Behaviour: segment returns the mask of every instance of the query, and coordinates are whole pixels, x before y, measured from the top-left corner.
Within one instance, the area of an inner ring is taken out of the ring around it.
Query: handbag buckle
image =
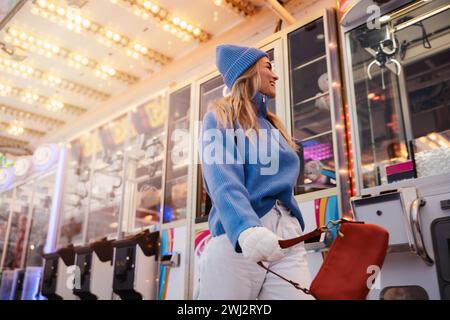
[[[326,224],[319,228],[322,232],[329,232],[334,228],[335,228],[341,224],[347,222],[351,221],[350,220],[342,218],[342,219],[335,220],[331,220],[326,223]],[[337,232],[338,236],[343,237],[344,237],[344,234],[339,230],[337,230]]]

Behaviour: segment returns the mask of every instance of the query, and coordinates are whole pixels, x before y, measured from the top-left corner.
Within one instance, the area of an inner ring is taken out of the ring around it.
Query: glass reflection
[[[5,254],[4,268],[9,269],[13,269],[21,267],[21,262],[25,243],[25,239],[28,217],[32,194],[32,184],[25,184],[16,188],[16,197],[14,201],[11,220],[11,227],[8,240],[7,248]]]
[[[85,222],[85,215],[88,210],[88,204],[90,188],[90,184],[91,166],[94,153],[93,140],[88,134],[76,140],[71,142],[70,147],[69,161],[67,169],[66,182],[66,189],[64,197],[64,204],[60,227],[58,243],[59,248],[64,247],[70,244],[81,244],[83,241],[83,226]]]
[[[401,162],[407,159],[404,130],[401,117],[400,98],[398,88],[399,84],[396,76],[389,70],[373,69],[372,80],[368,76],[368,66],[375,59],[368,49],[373,45],[367,37],[373,33],[368,34],[365,25],[349,33],[352,56],[352,69],[354,77],[354,83],[355,101],[357,110],[361,153],[361,166],[362,178],[364,187],[370,187],[388,182],[384,173],[386,165],[390,165],[397,161]],[[392,160],[393,152],[397,160]]]
[[[329,91],[329,84],[326,55],[323,19],[320,18],[292,32],[288,36],[292,116],[293,128],[292,126],[293,135],[299,146],[300,171],[294,191],[296,195],[336,187],[336,179],[333,149]]]
[[[293,111],[294,123],[294,139],[303,140],[313,136],[316,136],[320,134],[329,132],[331,129],[331,124],[329,99],[329,95],[326,94],[316,99],[301,103],[295,106]]]
[[[105,237],[111,238],[116,236],[118,228],[118,223],[119,213],[121,206],[121,199],[123,184],[122,174],[124,162],[124,146],[127,140],[129,132],[128,119],[127,114],[102,126],[95,132],[100,142],[96,155],[92,173],[92,184],[89,207],[90,211],[87,228],[87,240],[90,242]]]
[[[41,266],[43,261],[42,256],[46,241],[48,230],[49,219],[51,211],[53,190],[54,192],[55,173],[51,174],[36,180],[34,189],[32,213],[30,227],[29,240],[28,238],[25,266]]]
[[[306,100],[314,98],[328,92],[328,83],[326,59],[324,58],[320,60],[309,64],[296,67],[292,70],[292,76],[291,80],[295,85],[292,93],[294,106],[297,106]]]
[[[224,84],[221,74],[205,82],[200,85],[200,121],[202,120],[204,115],[208,110],[209,104],[213,101],[221,98],[227,94],[228,90]],[[201,166],[199,163],[198,168],[198,172],[200,179],[198,179],[197,192],[197,196],[196,215],[195,222],[198,223],[207,221],[208,215],[211,209],[212,205],[210,197],[207,194],[205,189],[203,185],[203,181],[201,178]]]
[[[325,54],[325,36],[324,32],[323,19],[320,18],[296,30],[288,35],[289,38],[288,43],[289,47],[290,63],[294,68],[303,64],[308,61],[311,61],[323,57]]]
[[[299,194],[307,192],[311,192],[334,187],[336,186],[336,179],[333,144],[332,141],[332,133],[315,138],[299,142],[300,146],[301,167],[299,176],[295,190],[295,194]]]
[[[3,253],[3,249],[6,239],[6,234],[8,225],[8,221],[10,216],[10,211],[12,207],[13,197],[13,189],[12,189],[0,194],[0,261],[1,261]]]
[[[134,203],[135,211],[134,228],[142,228],[159,224],[161,208],[163,165],[166,139],[164,130],[167,114],[166,97],[160,96],[135,109],[130,112],[131,125],[130,132],[130,142],[126,149],[129,160],[127,171],[128,180],[130,181],[134,195]]]
[[[417,167],[417,175],[420,177],[450,173],[450,69],[450,64],[445,62],[450,61],[450,49],[446,49],[434,54],[430,55],[413,63],[409,64],[404,67],[408,92],[409,108],[411,116],[411,124],[414,141],[415,162]]]
[[[169,100],[169,110],[168,133],[170,138],[168,142],[168,149],[167,166],[163,216],[163,223],[169,222],[186,218],[187,210],[187,182],[190,147],[189,131],[190,127],[190,95],[191,87],[187,86],[171,94]]]
[[[450,32],[449,24],[450,14],[449,10],[433,15],[402,28],[397,27],[434,9],[446,1],[433,1],[405,15],[399,15],[392,21],[372,30],[363,25],[351,31],[346,35],[351,55],[354,99],[357,115],[360,148],[359,153],[361,165],[361,178],[363,188],[372,187],[404,179],[445,173],[450,171],[450,139],[448,139],[450,110],[449,95],[450,78],[448,60],[450,56],[450,48],[438,44],[447,38]],[[395,174],[392,166],[398,163],[405,163],[414,168],[409,171]],[[416,168],[412,163],[415,157]],[[410,152],[416,153],[413,157]]]

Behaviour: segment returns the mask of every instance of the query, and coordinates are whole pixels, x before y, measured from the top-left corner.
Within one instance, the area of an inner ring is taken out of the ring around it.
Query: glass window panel
[[[28,218],[29,208],[31,202],[32,190],[33,184],[25,184],[16,188],[16,197],[14,201],[12,214],[11,227],[9,235],[4,265],[4,268],[11,269],[20,268],[21,260],[25,244],[25,238]]]
[[[136,205],[137,207],[135,217],[135,228],[142,228],[147,226],[154,225],[159,223],[160,213],[161,194],[162,188],[162,177],[161,179],[162,171],[160,175],[157,176],[153,179],[149,179],[148,181],[142,182],[137,184],[137,188]],[[171,216],[167,218],[173,218]]]
[[[411,122],[414,139],[428,134],[432,132],[442,132],[450,129],[450,49],[446,49],[434,54],[433,54],[409,64],[404,67],[406,82],[408,93],[409,108],[411,115]]]
[[[359,131],[362,181],[365,188],[387,183],[385,171],[385,166],[399,162],[405,161],[408,157],[405,141],[404,127],[401,115],[401,106],[398,79],[389,69],[384,70],[377,68],[372,68],[372,79],[369,78],[367,68],[374,58],[368,49],[371,45],[372,33],[368,33],[365,25],[350,32],[352,57],[353,84]]]
[[[224,91],[225,85],[223,81],[222,76],[219,75],[211,79],[200,85],[200,109],[201,111],[200,120],[202,120],[203,116],[206,112],[209,104],[213,101],[222,97]],[[211,201],[205,190],[203,183],[201,169],[201,165],[199,165],[199,175],[197,191],[197,200],[196,221],[197,223],[201,222],[206,221],[209,212],[212,206]]]
[[[174,178],[166,183],[165,208],[163,218],[164,223],[186,218],[187,208],[187,175],[183,175],[178,178]]]
[[[164,223],[186,218],[187,208],[187,182],[190,139],[189,140],[190,114],[190,95],[191,87],[188,86],[171,94],[169,100],[169,110],[168,133],[170,138],[168,142],[168,149],[166,181],[164,202],[163,221]]]
[[[7,230],[8,222],[12,205],[13,197],[13,189],[12,189],[0,194],[0,262],[3,254],[3,249],[6,238],[6,234]]]
[[[88,198],[90,190],[91,167],[93,157],[92,140],[87,137],[72,141],[70,145],[70,151],[65,184],[64,203],[60,226],[58,243],[57,247],[61,248],[71,244],[83,244],[83,226],[85,222],[85,214],[88,210]]]
[[[167,113],[166,97],[160,96],[135,109],[130,112],[131,126],[131,133],[130,142],[127,148],[127,153],[129,157],[128,177],[134,190],[135,214],[134,228],[142,228],[159,224],[161,208],[163,165],[166,140],[166,136],[164,131]],[[173,114],[177,117],[181,117],[183,110],[175,110]]]
[[[300,171],[294,193],[299,194],[336,187],[335,168],[331,127],[331,120],[328,76],[323,18],[320,18],[288,34],[290,82],[292,117],[292,133],[299,146]]]
[[[405,75],[408,92],[409,110],[411,117],[411,124],[414,141],[415,157],[418,177],[442,174],[450,172],[450,65],[450,49],[446,49],[434,54],[432,54],[405,66]]]
[[[330,131],[331,129],[330,106],[329,95],[326,94],[319,97],[297,105],[293,107],[294,139],[302,140]]]
[[[325,55],[325,44],[324,39],[325,37],[323,23],[323,19],[321,18],[312,22],[307,25],[296,30],[288,34],[289,54],[290,58],[291,70],[305,63]]]
[[[25,266],[41,266],[43,261],[42,257],[48,233],[49,219],[51,211],[55,179],[55,173],[52,173],[36,180],[34,189],[32,213],[30,226],[30,230],[27,247]]]
[[[299,155],[302,163],[300,172],[295,189],[295,194],[317,191],[335,187],[336,183],[335,164],[333,151],[332,132],[318,137],[300,142],[300,150]]]
[[[295,106],[301,103],[307,99],[310,99],[323,94],[323,93],[328,92],[328,81],[326,60],[325,58],[291,71],[292,91],[293,105]]]
[[[114,237],[117,233],[119,221],[118,220],[122,201],[123,175],[124,146],[128,138],[129,130],[128,116],[124,115],[102,126],[96,131],[96,135],[101,143],[101,145],[96,155],[91,178],[92,183],[89,207],[90,211],[87,228],[87,238],[88,242],[94,241],[104,237]]]
[[[364,25],[349,32],[346,36],[347,41],[350,46],[354,95],[359,131],[362,184],[364,188],[387,184],[386,166],[409,160],[410,156],[407,151],[407,143],[412,142],[411,147],[415,153],[416,167],[418,177],[449,172],[450,141],[448,137],[450,128],[450,106],[449,99],[450,69],[449,65],[450,51],[447,46],[440,46],[439,42],[446,43],[450,30],[448,23],[450,16],[449,10],[431,16],[395,32],[390,27],[422,15],[442,5],[444,1],[433,1],[405,15],[401,15],[389,24],[382,25],[380,29],[369,29]],[[379,60],[384,57],[387,61],[385,69],[374,64],[376,52]],[[385,50],[395,50],[390,56],[383,55],[381,47]],[[395,73],[397,68],[393,59],[401,66],[399,78]],[[398,43],[398,50],[392,47],[393,42]],[[373,68],[368,68],[372,62]]]

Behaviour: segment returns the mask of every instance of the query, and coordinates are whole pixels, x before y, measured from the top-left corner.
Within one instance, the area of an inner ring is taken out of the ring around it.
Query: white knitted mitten
[[[267,261],[269,262],[276,261],[282,258],[285,254],[284,250],[280,247],[278,242],[281,238],[265,227],[252,227],[243,231],[239,236],[238,241],[243,253],[244,257],[254,262]]]

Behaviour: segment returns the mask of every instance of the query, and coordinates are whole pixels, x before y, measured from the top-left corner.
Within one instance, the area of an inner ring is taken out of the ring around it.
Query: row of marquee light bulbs
[[[67,59],[69,65],[78,68],[82,66],[91,68],[97,76],[103,79],[110,77],[115,77],[127,83],[135,83],[138,78],[107,65],[98,63],[94,60],[71,51],[41,39],[37,36],[11,26],[8,30],[4,41],[50,58],[56,55]],[[84,29],[101,35],[100,40],[108,45],[112,42],[126,47],[128,43],[132,43],[129,39],[111,30],[106,29],[94,22],[81,16],[81,11],[70,7],[63,7],[53,1],[37,0],[31,12],[40,15],[60,24],[65,24],[68,29],[79,33]],[[154,2],[148,1],[110,0],[112,3],[130,7],[135,14],[145,20],[151,15],[162,23],[163,30],[171,33],[184,41],[195,39],[199,41],[206,41],[211,37],[207,32],[191,24],[177,16],[173,16],[169,11]],[[0,70],[25,78],[35,77],[40,83],[51,87],[56,86],[83,94],[91,98],[103,100],[109,98],[108,94],[84,86],[32,67],[9,59],[0,59]],[[45,99],[47,109],[54,112],[60,112],[64,107],[64,103],[56,99],[44,98],[35,93],[11,87],[7,84],[0,83],[0,95],[14,94],[19,95],[22,101],[30,103]],[[217,6],[221,6],[225,1],[244,15],[251,15],[256,8],[249,1],[235,0],[213,0]],[[147,55],[151,58],[155,58],[155,52],[138,43],[133,43],[126,53],[135,59]],[[22,135],[25,130],[23,121],[14,119],[6,131],[10,134],[16,136]],[[165,60],[159,57],[159,63],[164,64],[170,62],[170,57]],[[217,11],[214,16],[217,21]]]

